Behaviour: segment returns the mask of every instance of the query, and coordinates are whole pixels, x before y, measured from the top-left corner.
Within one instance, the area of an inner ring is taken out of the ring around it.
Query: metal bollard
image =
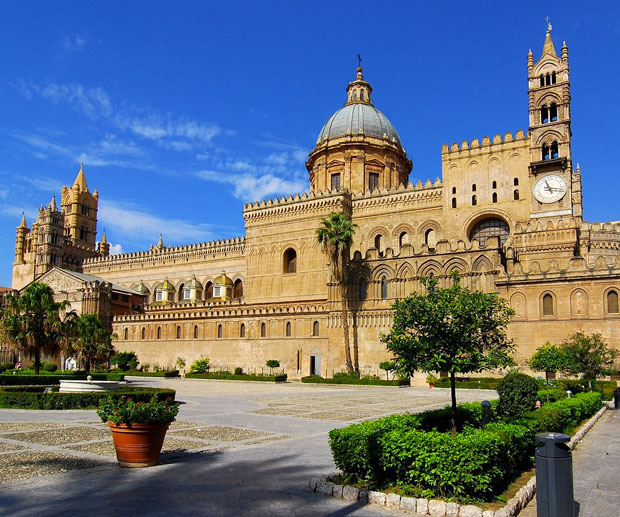
[[[568,390],[566,390],[567,398],[571,398],[572,396],[572,391]]]
[[[573,473],[571,449],[564,443],[570,440],[570,436],[559,433],[541,433],[536,435],[537,440],[543,443],[536,450],[535,457],[536,461],[537,505],[537,517],[574,517]]]
[[[491,419],[491,404],[490,402],[485,400],[481,403],[482,409],[482,424],[483,426],[489,423]]]
[[[620,409],[620,388],[616,387],[614,391],[614,399],[615,409]]]

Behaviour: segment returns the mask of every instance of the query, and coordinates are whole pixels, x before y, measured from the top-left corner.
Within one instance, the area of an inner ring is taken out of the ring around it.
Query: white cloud
[[[70,50],[77,51],[82,50],[86,43],[86,37],[82,35],[76,34],[77,35],[67,36],[63,37],[62,41],[62,45],[65,49]]]
[[[123,249],[121,244],[110,244],[110,249],[109,253],[112,255],[118,254],[122,254],[123,253]]]
[[[173,242],[187,242],[206,241],[213,237],[210,225],[202,224],[196,224],[186,220],[160,217],[145,211],[136,205],[119,203],[100,199],[99,206],[98,219],[101,226],[112,229],[120,234],[130,237],[156,241],[160,233],[164,235],[164,243],[167,239]]]

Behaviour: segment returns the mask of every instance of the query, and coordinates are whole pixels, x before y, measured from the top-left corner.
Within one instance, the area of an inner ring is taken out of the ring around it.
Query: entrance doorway
[[[313,354],[314,355],[310,355],[310,375],[321,375],[321,355]]]

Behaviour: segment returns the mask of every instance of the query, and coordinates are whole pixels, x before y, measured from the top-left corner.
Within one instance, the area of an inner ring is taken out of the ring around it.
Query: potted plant
[[[103,422],[107,422],[112,434],[118,462],[122,467],[145,467],[157,464],[167,429],[176,416],[179,410],[179,404],[171,400],[159,401],[154,397],[148,402],[137,402],[125,396],[114,397],[107,393],[107,397],[101,400],[97,412]]]
[[[435,387],[437,380],[437,378],[433,375],[429,373],[426,379],[428,384],[431,389]]]

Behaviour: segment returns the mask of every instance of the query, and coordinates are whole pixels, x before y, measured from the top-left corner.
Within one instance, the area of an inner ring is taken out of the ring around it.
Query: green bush
[[[43,365],[43,370],[47,372],[55,372],[58,368],[58,366],[54,363],[50,363],[48,362]]]
[[[35,376],[36,375],[22,375],[0,374],[0,386],[31,385],[58,385],[62,379],[85,380],[89,374],[83,372],[76,374],[68,374],[62,371],[61,373]],[[124,380],[124,374],[104,373],[91,373],[92,380],[101,380],[120,381]]]
[[[526,416],[537,421],[538,429],[542,432],[569,432],[579,424],[583,419],[588,418],[595,414],[602,406],[602,397],[600,392],[591,392],[587,393],[581,393],[569,398],[565,398],[553,403],[545,404],[539,409],[531,412]]]
[[[335,373],[334,378],[325,378],[315,375],[302,377],[301,382],[304,383],[338,384],[365,385],[401,386],[409,385],[410,381],[407,379],[396,379],[388,381],[383,379],[373,378],[341,377],[337,377]]]
[[[539,400],[544,404],[547,400],[547,393],[549,397],[549,402],[555,402],[562,399],[566,398],[567,394],[565,390],[554,388],[555,389],[543,390],[538,390],[537,400]]]
[[[243,369],[240,367],[236,367],[234,370],[234,375],[243,375]]]
[[[209,358],[205,357],[197,360],[193,362],[190,368],[190,373],[192,374],[197,373],[201,374],[208,373],[210,368],[210,362]]]
[[[212,379],[221,380],[230,380],[253,381],[276,382],[283,382],[287,380],[287,374],[272,375],[256,375],[246,374],[238,375],[227,373],[189,373],[184,376],[187,378]]]
[[[117,366],[121,371],[135,370],[138,364],[137,356],[136,356],[135,352],[130,351],[126,352],[116,352],[115,354],[111,359],[111,363]]]
[[[135,376],[158,377],[173,378],[179,376],[179,370],[166,370],[149,372],[145,372],[133,370],[129,370],[125,372],[125,375],[130,376]]]
[[[359,372],[351,371],[353,372],[347,372],[341,371],[343,372],[336,372],[333,374],[333,378],[336,379],[344,378],[347,379],[357,379],[361,378]]]
[[[43,387],[26,387],[22,388],[10,387],[0,388],[0,407],[6,407],[26,409],[89,409],[97,407],[103,393],[63,393],[55,392],[45,393]],[[136,402],[149,402],[153,396],[157,396],[158,400],[163,401],[170,397],[175,398],[175,391],[168,389],[146,388],[124,388],[111,393],[112,397],[129,396]]]
[[[0,373],[2,373],[8,370],[12,370],[14,368],[14,364],[12,363],[5,362],[0,364]]]
[[[498,386],[502,379],[503,378],[479,377],[481,378],[457,377],[456,380],[456,388],[467,389],[490,389],[495,390]],[[450,377],[443,377],[433,381],[436,387],[441,388],[450,388]]]
[[[498,412],[503,415],[510,417],[514,417],[519,416],[528,411],[534,409],[538,394],[538,384],[535,378],[521,373],[510,373],[502,380],[497,388],[499,395],[499,401]]]

